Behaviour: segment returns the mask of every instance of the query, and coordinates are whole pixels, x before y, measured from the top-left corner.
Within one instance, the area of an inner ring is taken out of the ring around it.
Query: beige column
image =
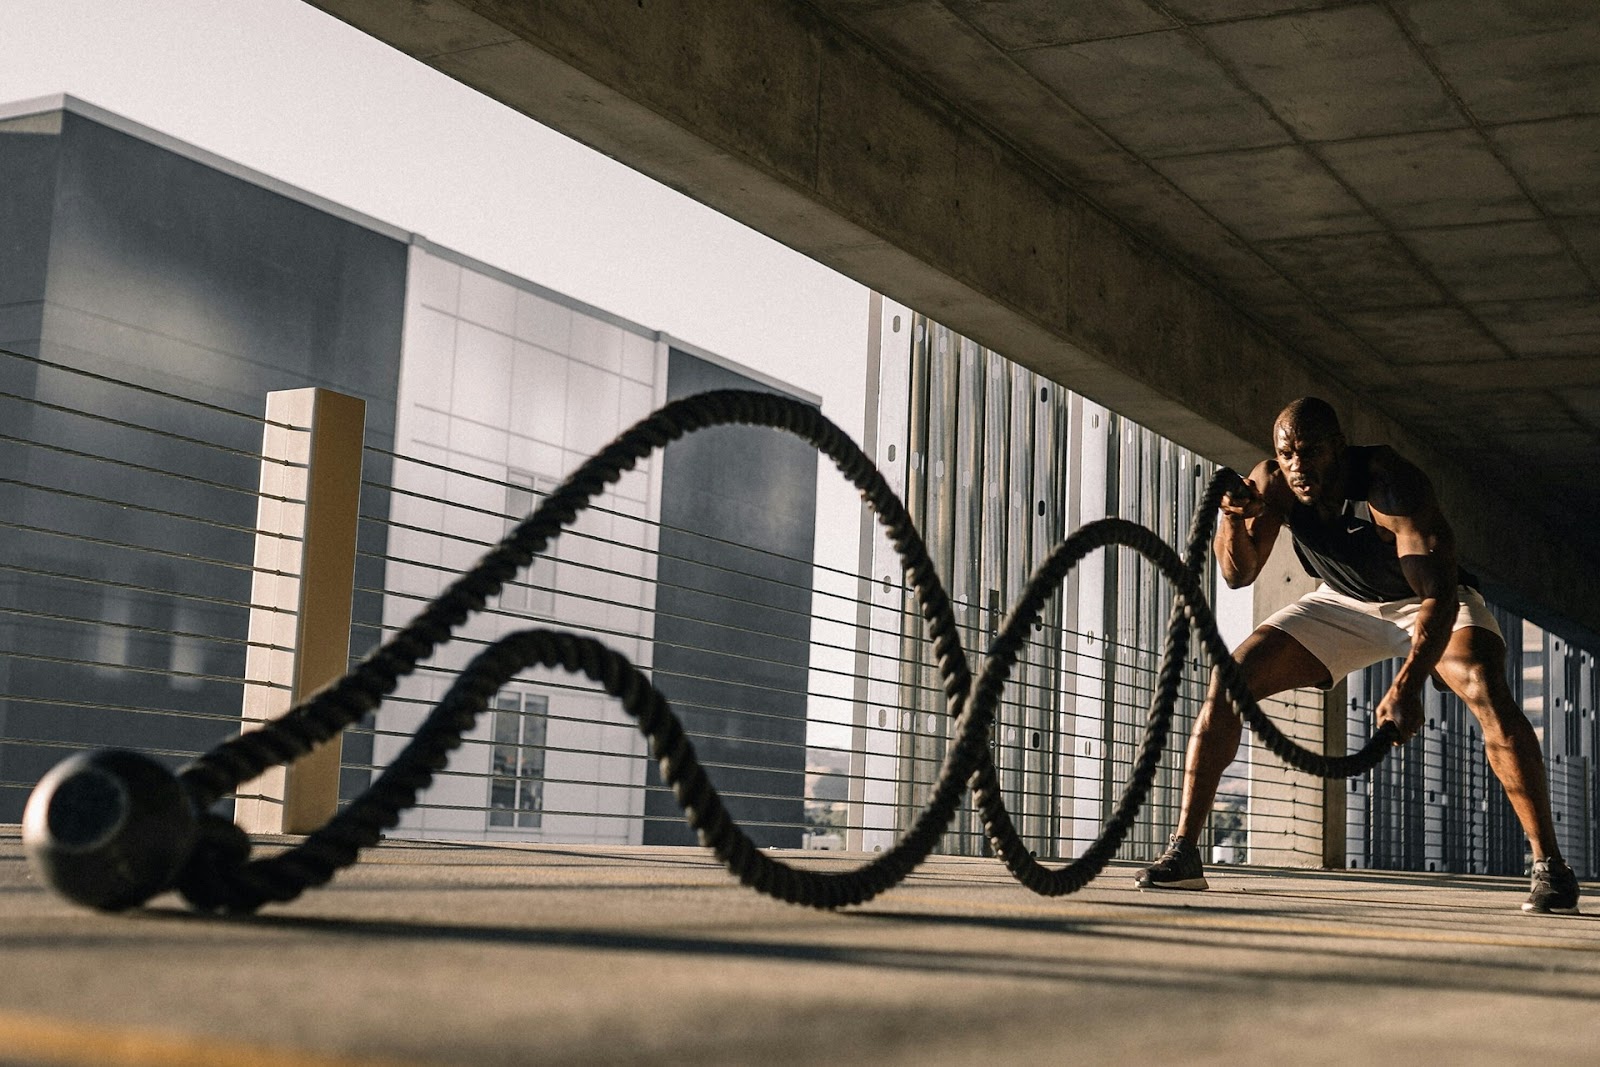
[[[1328,782],[1290,768],[1256,741],[1251,731],[1245,731],[1251,770],[1248,862],[1270,866],[1344,866],[1344,781]],[[1313,689],[1292,691],[1262,702],[1262,708],[1288,737],[1316,752],[1343,752],[1345,683],[1341,679],[1328,693]],[[1258,624],[1317,585],[1306,575],[1284,536],[1254,585],[1253,621]]]
[[[241,727],[247,731],[276,716],[345,673],[348,663],[365,402],[323,389],[310,388],[269,393],[263,442],[252,598]],[[236,802],[235,822],[248,832],[302,834],[320,827],[337,809],[341,740],[337,737],[288,766],[275,768],[243,788]]]

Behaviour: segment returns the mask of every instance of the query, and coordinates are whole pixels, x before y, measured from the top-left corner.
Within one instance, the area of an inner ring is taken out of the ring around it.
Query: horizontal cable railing
[[[65,752],[107,743],[127,745],[175,760],[190,759],[238,728],[245,684],[287,695],[285,684],[247,675],[247,654],[293,654],[288,643],[251,637],[246,622],[250,612],[283,612],[282,605],[252,602],[252,581],[294,575],[253,561],[263,433],[300,428],[40,357],[11,356],[38,374],[95,382],[102,410],[79,410],[66,403],[0,390],[0,402],[16,408],[0,447],[22,457],[0,482],[8,502],[0,533],[12,545],[0,578],[13,593],[0,606],[6,649],[0,789],[13,819],[32,780]],[[903,584],[897,586],[899,622],[863,626],[857,612],[874,604],[860,575],[795,555],[748,546],[712,531],[664,522],[641,502],[606,499],[593,510],[612,527],[597,534],[580,522],[553,545],[551,570],[517,575],[508,594],[546,607],[536,612],[492,604],[454,639],[447,654],[421,668],[371,720],[347,730],[341,792],[352,796],[385,762],[375,754],[402,744],[467,656],[510,628],[565,624],[565,611],[589,612],[581,628],[611,642],[633,642],[663,682],[687,688],[676,700],[730,801],[772,805],[789,813],[752,822],[802,841],[828,802],[807,794],[806,782],[843,781],[842,792],[903,787],[899,769],[867,761],[850,747],[850,735],[867,729],[897,748],[944,740],[949,730],[940,687],[918,648],[860,655],[863,638],[894,640],[922,624]],[[369,445],[359,535],[352,652],[357,657],[391,634],[459,572],[442,553],[481,555],[523,516],[501,505],[518,491],[535,505],[544,490]],[[431,833],[429,811],[452,813],[457,834],[463,813],[481,812],[480,832],[499,837],[524,828],[492,828],[488,794],[507,766],[540,766],[539,786],[552,805],[524,813],[547,825],[580,815],[634,827],[681,822],[681,816],[646,807],[645,796],[660,793],[636,739],[587,685],[558,677],[517,684],[545,700],[538,738],[497,739],[486,722],[419,808],[416,832]],[[1026,650],[1007,706],[1037,703],[1065,708],[1085,698],[1119,721],[1143,715],[1141,688],[1154,683],[1153,655],[1099,637],[1098,648],[1125,659],[1123,683],[1105,693],[1092,657],[1080,654],[1049,679],[1028,666],[1030,656],[1048,660],[1089,636],[1048,624]],[[408,464],[479,483],[501,504],[450,499],[404,484]],[[1018,782],[1018,803],[1075,792],[1098,797],[1103,782],[1069,762],[1051,771],[1051,786]],[[1002,763],[1051,748],[1075,752],[1073,741],[1006,724],[1003,710],[995,741]],[[989,610],[958,607],[958,624],[975,666],[999,620]],[[873,704],[891,713],[886,727],[873,726],[858,706],[857,687],[885,675],[897,680],[899,698]],[[605,787],[620,812],[557,806],[563,789]],[[674,537],[693,554],[674,579],[663,575],[662,540]],[[405,508],[421,505],[454,515],[446,521],[410,522]],[[856,815],[832,816],[828,830],[866,829],[859,802]],[[582,769],[585,761],[620,758],[610,779]],[[139,395],[139,415],[119,415],[118,389]],[[666,678],[657,663],[671,654],[686,660]],[[478,794],[476,804],[450,798],[450,786]],[[633,568],[625,573],[612,565],[624,552]],[[615,622],[594,616],[624,608]],[[707,618],[682,604],[713,608]]]
[[[252,561],[265,418],[42,358],[7,355],[37,374],[94,382],[100,411],[65,404],[5,389],[0,400],[18,412],[0,446],[20,456],[0,483],[8,501],[0,532],[13,545],[0,576],[16,592],[0,606],[0,631],[6,634],[0,785],[11,818],[38,774],[69,750],[114,743],[185,761],[239,728],[244,683],[286,695],[286,685],[246,676],[246,653],[292,654],[285,642],[250,637],[247,614],[284,608],[251,601],[251,581],[293,573]],[[565,624],[562,611],[625,611],[615,625],[590,616],[582,629],[611,641],[635,641],[647,666],[668,655],[713,657],[717,671],[686,661],[671,678],[689,689],[676,705],[695,725],[711,774],[726,776],[725,797],[787,807],[787,817],[756,817],[755,825],[792,831],[797,844],[808,825],[806,782],[844,777],[860,790],[903,785],[895,769],[869,765],[847,745],[851,732],[868,729],[897,747],[948,734],[941,690],[915,649],[859,656],[858,637],[894,638],[921,624],[902,584],[898,622],[859,629],[858,610],[872,602],[857,574],[671,523],[603,498],[593,511],[614,527],[597,534],[580,524],[555,543],[549,582],[524,573],[509,586],[514,597],[548,602],[538,614],[493,604],[453,640],[453,652],[423,667],[371,720],[347,731],[342,792],[351,795],[385,762],[373,752],[403,743],[466,656],[509,628]],[[367,606],[353,621],[352,654],[361,654],[392,633],[459,571],[441,558],[389,547],[396,536],[424,537],[480,556],[523,516],[501,507],[433,496],[403,484],[408,463],[480,483],[502,499],[523,489],[535,505],[541,490],[370,445],[365,483],[355,596]],[[428,833],[429,810],[491,814],[486,799],[506,760],[544,765],[540,789],[554,801],[570,787],[609,787],[626,812],[542,807],[538,818],[585,814],[621,824],[678,824],[680,815],[643,808],[645,793],[657,792],[637,741],[611,711],[594,716],[595,689],[564,678],[540,678],[542,739],[496,740],[488,724],[468,740],[444,780],[481,794],[482,804],[424,796],[415,830]],[[1048,658],[1086,636],[1047,626],[1028,650],[1008,701],[1068,704],[1098,685],[1089,656],[1052,679],[1026,667],[1028,656]],[[887,728],[866,725],[853,689],[877,676],[902,680]],[[998,619],[964,610],[958,616],[975,665]],[[1119,718],[1142,715],[1141,698],[1126,684],[1092,698]],[[676,580],[662,576],[662,538],[671,536],[695,553]],[[559,765],[626,757],[627,774],[603,780]],[[997,729],[1000,763],[1032,753],[1015,728]],[[1054,789],[1098,794],[1099,783],[1067,765]],[[449,510],[449,522],[407,522],[404,509],[415,504]],[[721,607],[722,618],[658,603],[671,595]],[[121,416],[117,389],[139,395],[139,416]],[[604,554],[627,552],[633,573],[618,572]],[[838,829],[867,829],[860,814],[829,822]],[[1138,665],[1138,685],[1150,685],[1154,664]],[[706,582],[707,576],[741,584],[738,594]],[[557,706],[572,697],[586,702],[577,713]],[[834,742],[815,742],[818,729],[841,733]],[[416,588],[386,581],[406,572]],[[804,574],[800,585],[771,567]],[[630,581],[630,590],[606,589],[607,582]]]
[[[109,744],[135,748],[176,764],[237,733],[250,692],[288,706],[289,686],[250,664],[297,653],[291,640],[256,635],[250,619],[278,615],[293,629],[294,609],[256,595],[260,581],[295,578],[293,533],[273,534],[289,555],[259,563],[262,502],[299,506],[293,493],[262,492],[262,439],[273,430],[303,435],[304,428],[38,357],[0,354],[64,385],[47,402],[14,390],[0,391],[6,476],[0,478],[0,654],[0,821],[16,821],[31,784],[65,753]],[[406,741],[470,657],[511,631],[538,626],[581,631],[627,652],[669,696],[731,811],[765,845],[874,848],[872,834],[896,834],[918,814],[952,728],[907,585],[732,538],[713,526],[663,518],[661,479],[669,461],[658,452],[632,497],[613,487],[365,720],[345,730],[337,793],[346,800],[363,790]],[[542,841],[685,841],[684,822],[620,707],[584,681],[532,670],[508,685],[394,835]],[[1160,658],[1121,625],[1098,634],[1072,626],[1055,598],[1024,651],[998,713],[992,746],[1008,805],[1032,819],[1023,830],[1042,856],[1073,856],[1095,836],[1133,761]],[[351,662],[394,635],[471,561],[493,547],[555,483],[522,481],[516,471],[412,455],[377,433],[366,445],[353,561]],[[1209,669],[1193,656],[1185,666],[1175,732],[1145,818],[1151,828],[1176,822],[1181,742],[1207,692]],[[1242,860],[1252,771],[1242,764],[1223,782],[1213,855]],[[957,601],[956,623],[975,671],[1006,607]],[[1412,816],[1350,802],[1350,826],[1377,833],[1412,834]],[[1593,796],[1593,761],[1552,766],[1552,789],[1562,797]],[[1277,711],[1289,725],[1320,725],[1320,696],[1286,698]],[[99,410],[78,410],[64,400],[77,378],[95,383]],[[1151,579],[1126,593],[1163,616],[1165,585]],[[1304,809],[1274,815],[1286,835],[1315,838]],[[1435,850],[1456,825],[1424,821],[1418,848]],[[968,815],[960,817],[949,847],[981,848]],[[1574,846],[1593,839],[1592,821],[1563,823]],[[139,414],[118,415],[117,390],[138,394]],[[271,801],[252,782],[240,799]],[[447,492],[420,477],[453,479]]]
[[[0,591],[0,821],[16,821],[27,793],[42,772],[70,751],[111,745],[137,748],[175,761],[191,758],[238,729],[239,694],[246,642],[242,620],[251,608],[249,544],[254,537],[261,418],[36,355],[3,352],[0,371],[9,387],[0,392],[0,447],[7,474],[0,482]],[[31,381],[35,395],[18,391],[17,380]]]

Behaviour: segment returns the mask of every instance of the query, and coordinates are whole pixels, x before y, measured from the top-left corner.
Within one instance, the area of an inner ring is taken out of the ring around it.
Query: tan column
[[[247,731],[274,717],[345,673],[348,663],[364,422],[364,401],[322,389],[310,388],[269,393],[263,442],[254,573],[241,726]],[[244,788],[236,803],[235,821],[248,832],[302,834],[320,827],[337,809],[341,738],[336,737],[286,768],[278,766]]]
[[[1272,866],[1343,866],[1343,782],[1330,783],[1290,768],[1256,741],[1253,734],[1246,730],[1251,772],[1249,819],[1249,863]],[[1328,694],[1312,689],[1293,691],[1263,702],[1262,708],[1288,737],[1314,751],[1323,752],[1327,742],[1343,750],[1343,679]],[[1277,549],[1269,558],[1254,586],[1253,622],[1258,624],[1317,585],[1307,576],[1287,542],[1286,530]]]

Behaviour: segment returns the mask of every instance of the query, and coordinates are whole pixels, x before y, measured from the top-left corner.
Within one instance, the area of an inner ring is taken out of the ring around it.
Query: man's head
[[[1303,397],[1289,404],[1278,416],[1273,431],[1275,456],[1291,490],[1303,504],[1316,504],[1330,491],[1338,488],[1341,478],[1345,441],[1336,413],[1328,403],[1316,397]]]

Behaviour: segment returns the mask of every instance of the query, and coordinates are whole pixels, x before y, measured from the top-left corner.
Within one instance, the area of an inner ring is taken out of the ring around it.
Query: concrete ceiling
[[[818,6],[1135,231],[1165,248],[1301,353],[1463,464],[1510,481],[1568,512],[1556,525],[1597,541],[1587,527],[1600,512],[1600,7],[1590,0],[1391,0],[1379,4],[1282,0],[814,0]]]
[[[1474,564],[1511,588],[1508,603],[1537,617],[1540,605],[1600,634],[1600,345],[1600,7],[1591,0],[484,0],[309,0],[435,67],[678,188],[1225,463],[1262,455],[1272,414],[1287,396],[1319,390],[1355,417],[1352,437],[1392,441],[1431,463]]]

